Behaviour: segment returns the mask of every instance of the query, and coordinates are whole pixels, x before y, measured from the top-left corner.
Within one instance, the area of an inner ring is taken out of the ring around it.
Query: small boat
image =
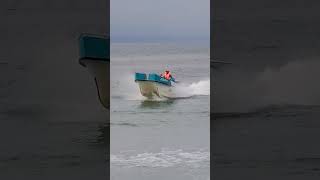
[[[80,55],[79,62],[82,66],[87,68],[90,73],[93,77],[97,88],[97,91],[100,102],[105,108],[109,109],[110,103],[110,47],[109,43],[110,39],[105,36],[102,36],[90,34],[82,34],[79,38],[79,48]]]
[[[135,73],[135,82],[139,84],[141,95],[150,99],[157,98],[173,98],[175,95],[172,88],[173,86],[174,79],[170,80],[165,79],[161,77],[157,74],[153,73],[147,75],[146,73]]]

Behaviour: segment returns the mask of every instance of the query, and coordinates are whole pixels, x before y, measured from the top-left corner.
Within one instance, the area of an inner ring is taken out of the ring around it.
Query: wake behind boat
[[[135,73],[135,82],[138,83],[140,89],[141,95],[148,98],[148,99],[159,98],[171,98],[175,97],[175,95],[172,88],[174,87],[172,83],[176,81],[172,78],[168,80],[163,77],[162,77],[157,74],[153,73],[146,75],[148,74],[142,73]]]

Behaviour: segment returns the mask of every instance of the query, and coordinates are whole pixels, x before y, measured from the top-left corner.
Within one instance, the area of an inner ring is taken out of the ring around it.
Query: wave
[[[123,166],[128,167],[150,167],[154,168],[157,167],[161,167],[166,168],[164,167],[183,166],[187,166],[192,168],[209,167],[210,159],[210,152],[201,150],[197,151],[190,152],[186,152],[180,149],[178,150],[163,150],[160,152],[155,153],[153,152],[147,153],[149,152],[134,155],[120,154],[117,155],[111,154],[110,159],[111,157],[111,165]]]

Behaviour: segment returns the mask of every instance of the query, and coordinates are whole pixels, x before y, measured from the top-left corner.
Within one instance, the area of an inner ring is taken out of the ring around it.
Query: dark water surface
[[[109,119],[108,111],[103,109],[98,101],[93,80],[85,68],[78,64],[78,38],[81,33],[93,33],[106,35],[109,24],[107,16],[107,1],[79,1],[75,2],[58,0],[53,2],[27,1],[9,1],[1,2],[1,14],[0,19],[3,25],[0,29],[1,42],[0,47],[0,148],[0,180],[33,179],[106,179],[108,175],[108,168],[106,158],[107,148],[105,142],[105,125]]]
[[[319,179],[320,175],[320,147],[316,137],[319,137],[320,133],[318,130],[320,126],[319,122],[320,110],[319,106],[282,105],[280,106],[270,106],[251,113],[224,113],[212,114],[215,119],[213,122],[212,136],[211,137],[214,143],[213,154],[212,153],[213,178],[217,178],[232,179],[236,178],[243,179],[305,179]]]

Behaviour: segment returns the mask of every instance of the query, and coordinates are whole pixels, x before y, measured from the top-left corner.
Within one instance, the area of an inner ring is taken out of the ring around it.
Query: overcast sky
[[[210,29],[210,5],[210,0],[133,0],[113,0],[111,3],[111,39],[116,40],[132,39],[149,40],[198,39],[209,39]]]

